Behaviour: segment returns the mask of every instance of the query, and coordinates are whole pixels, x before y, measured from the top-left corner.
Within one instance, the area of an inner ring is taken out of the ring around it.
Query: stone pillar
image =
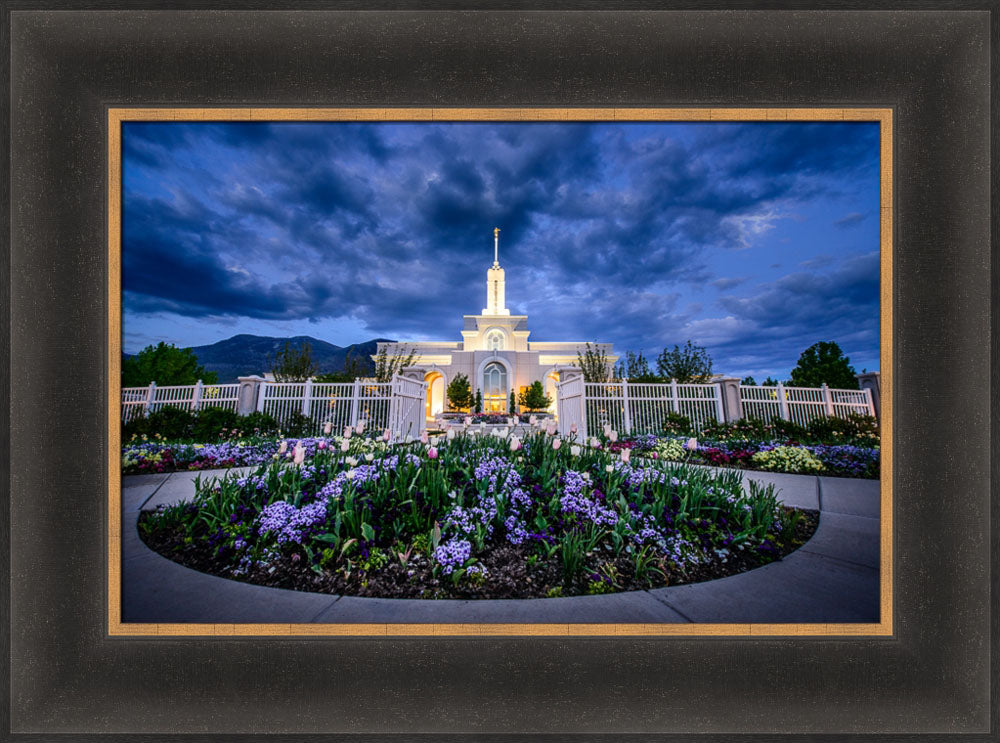
[[[880,371],[868,372],[856,375],[859,385],[862,390],[866,389],[870,390],[876,418],[880,418],[881,408],[880,402],[881,398],[881,392]]]
[[[714,383],[719,386],[725,417],[725,422],[732,422],[741,419],[743,416],[741,399],[740,394],[740,382],[739,378],[724,377],[714,379]]]
[[[264,380],[261,376],[253,375],[238,378],[239,386],[237,396],[237,415],[248,415],[258,409],[258,397],[260,385]]]
[[[406,378],[421,382],[423,383],[426,372],[425,368],[421,366],[409,366],[399,370],[399,375]]]

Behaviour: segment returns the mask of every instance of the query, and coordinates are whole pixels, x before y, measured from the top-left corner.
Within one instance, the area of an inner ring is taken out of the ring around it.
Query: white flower
[[[279,454],[283,454],[287,451],[288,443],[287,441],[281,441],[278,451]]]
[[[529,418],[529,424],[532,426],[536,426],[538,422],[537,416],[533,415],[532,414]]]
[[[624,463],[628,463],[630,458],[630,449],[625,448],[621,450],[620,455],[621,455],[621,459]]]
[[[414,437],[410,434],[407,434],[405,438],[405,443],[411,443],[414,441]]]
[[[614,471],[614,467],[611,465],[606,465],[605,470],[608,474]]]
[[[360,435],[365,429],[366,421],[361,419],[355,428],[356,433]]]
[[[610,425],[608,424],[604,424],[603,428],[603,432],[605,437],[609,437],[612,430]]]
[[[341,442],[340,448],[341,452],[348,452],[350,448],[350,444],[349,440],[345,439]]]
[[[464,425],[467,427],[471,425],[472,423],[472,417],[467,415],[464,419]]]
[[[617,442],[618,438],[618,432],[614,430],[612,430],[608,436],[609,439],[612,443]]]
[[[369,452],[364,455],[366,461],[370,462],[374,459],[374,454]]]
[[[590,446],[593,448],[601,448],[601,446],[600,442],[596,437],[592,437],[590,441]]]
[[[354,429],[350,426],[346,426],[344,430],[343,436],[346,440],[350,438],[352,434]]]
[[[447,438],[449,441],[454,439],[456,434],[455,430],[453,428],[449,428],[447,432]]]
[[[570,452],[572,456],[579,456],[581,452],[581,447],[577,445],[572,445],[570,448]]]
[[[585,472],[583,474],[582,472],[582,477],[587,483],[591,482],[591,476],[589,472]]]
[[[348,470],[345,474],[346,479],[353,479],[356,475],[356,470],[354,469],[350,469],[352,470]]]
[[[510,441],[510,447],[511,451],[516,451],[521,448],[521,444],[517,436],[511,436]]]
[[[332,426],[333,426],[332,422],[325,422],[323,428],[323,433],[327,435],[329,435],[332,431]]]
[[[698,448],[698,442],[696,438],[692,437],[693,438],[689,438],[685,444],[685,448],[689,450],[694,450]]]
[[[345,461],[348,466],[353,467],[357,465],[358,461],[355,457],[346,457]]]
[[[510,432],[510,429],[507,427],[502,427],[498,432],[499,437],[502,438],[506,438]]]

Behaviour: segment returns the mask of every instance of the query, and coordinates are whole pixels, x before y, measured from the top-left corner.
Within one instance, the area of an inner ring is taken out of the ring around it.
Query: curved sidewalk
[[[122,491],[122,622],[157,623],[686,623],[830,623],[879,621],[879,481],[749,472],[744,478],[775,484],[780,499],[788,505],[821,510],[820,524],[811,541],[786,558],[751,571],[708,582],[617,594],[546,599],[496,600],[420,600],[363,598],[310,593],[257,586],[205,574],[175,563],[150,550],[139,538],[136,525],[140,510],[192,497],[197,471],[124,477]],[[199,473],[204,478],[222,474],[219,470]]]

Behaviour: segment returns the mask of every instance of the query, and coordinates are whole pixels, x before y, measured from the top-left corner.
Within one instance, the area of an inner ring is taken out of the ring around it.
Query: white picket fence
[[[332,424],[332,431],[338,435],[348,426],[355,426],[363,420],[370,429],[378,430],[391,429],[397,436],[419,436],[426,426],[425,414],[427,383],[396,375],[391,382],[360,380],[350,383],[280,382],[260,381],[256,388],[256,398],[250,409],[270,415],[283,425],[300,415],[310,420],[309,431],[312,435],[320,434],[326,423]],[[189,386],[122,388],[122,421],[126,422],[168,406],[194,411],[210,406],[222,406],[238,411],[239,385],[187,385]]]
[[[575,422],[579,436],[590,436],[600,432],[607,426],[621,434],[657,433],[662,431],[671,414],[686,416],[697,431],[712,421],[729,422],[742,418],[768,420],[777,417],[803,425],[818,417],[827,416],[845,418],[850,412],[874,416],[875,410],[870,389],[858,390],[832,389],[825,386],[819,388],[739,386],[738,403],[729,411],[724,402],[723,384],[637,383],[621,380],[604,383],[585,383],[579,375],[556,385],[559,429],[566,436]]]
[[[175,407],[190,411],[195,411],[211,407],[219,407],[235,411],[238,403],[238,384],[206,385],[199,382],[194,385],[157,386],[154,382],[146,387],[130,387],[121,389],[122,421],[126,422],[159,410],[165,407]]]
[[[767,420],[778,417],[806,426],[814,418],[823,416],[845,418],[851,413],[875,416],[874,403],[870,389],[853,390],[829,388],[825,385],[819,388],[787,387],[780,383],[775,386],[750,386],[740,385],[740,398],[743,417]]]

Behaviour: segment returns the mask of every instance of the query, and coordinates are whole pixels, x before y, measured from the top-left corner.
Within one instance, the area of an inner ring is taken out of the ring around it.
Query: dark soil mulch
[[[254,568],[246,575],[232,576],[234,560],[231,554],[219,555],[216,547],[203,537],[186,544],[180,531],[139,529],[143,540],[151,549],[180,564],[207,573],[254,584],[296,590],[364,597],[407,598],[512,599],[578,595],[590,593],[612,593],[707,581],[747,571],[782,558],[804,544],[815,533],[819,520],[819,511],[799,509],[802,515],[794,534],[780,539],[768,549],[734,549],[722,557],[713,552],[711,561],[678,569],[669,564],[661,565],[665,574],[652,572],[640,578],[635,575],[634,562],[629,554],[615,558],[612,553],[599,550],[587,557],[588,571],[571,584],[565,583],[558,554],[546,560],[538,558],[533,545],[513,545],[499,540],[478,559],[488,572],[487,578],[475,582],[464,576],[456,586],[448,576],[433,577],[433,560],[414,553],[404,565],[398,558],[380,568],[366,571],[356,565],[345,575],[346,564],[327,565],[319,575],[309,567],[304,552],[290,552],[264,567]],[[140,515],[139,525],[149,524],[150,511]],[[601,579],[595,571],[613,577]]]

